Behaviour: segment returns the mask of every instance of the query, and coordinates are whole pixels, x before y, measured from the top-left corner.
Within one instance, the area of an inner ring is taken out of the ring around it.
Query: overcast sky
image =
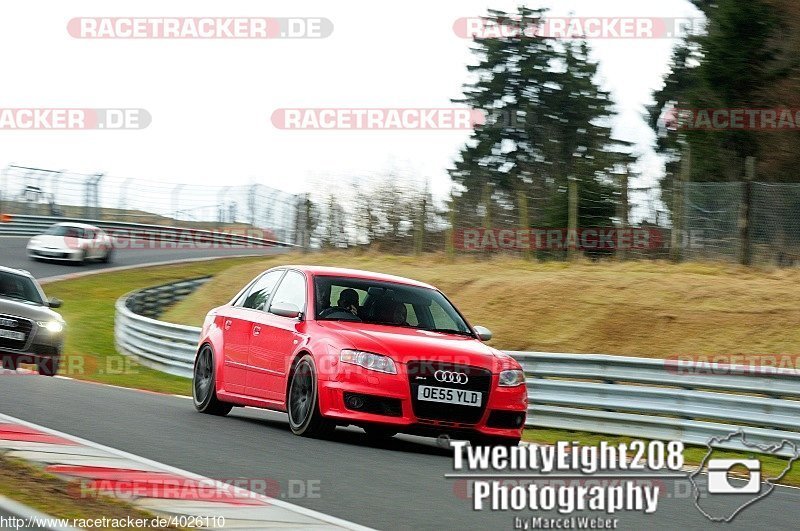
[[[519,2],[495,0],[410,0],[390,4],[372,1],[179,1],[3,2],[0,35],[5,52],[0,107],[131,107],[148,109],[153,121],[145,130],[122,131],[1,131],[0,166],[10,163],[173,182],[212,184],[262,183],[294,192],[391,170],[430,178],[436,193],[444,194],[450,185],[446,170],[469,135],[468,131],[287,131],[275,129],[269,120],[274,108],[292,107],[445,107],[460,94],[468,63],[473,61],[468,42],[452,31],[455,19],[483,15],[488,7],[512,11]],[[327,39],[291,40],[103,40],[73,39],[66,30],[71,18],[94,16],[214,16],[325,17],[333,21],[334,33]],[[637,142],[637,149],[644,154],[644,181],[653,183],[661,168],[651,149],[652,135],[641,119],[643,108],[663,77],[674,41],[667,39],[623,40],[591,40],[604,88],[610,89],[621,113],[615,124],[616,137]],[[530,7],[549,6],[555,15],[685,17],[698,15],[688,0],[639,1],[635,0],[561,0],[526,4]]]

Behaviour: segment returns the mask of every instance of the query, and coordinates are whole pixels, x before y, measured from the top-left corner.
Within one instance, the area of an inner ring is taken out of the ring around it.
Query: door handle
[[[260,334],[261,328],[258,326],[254,326],[253,330],[253,334],[254,336],[258,336]]]
[[[225,330],[229,330],[230,329],[232,325],[232,321],[230,320],[226,320],[224,324],[224,328]]]

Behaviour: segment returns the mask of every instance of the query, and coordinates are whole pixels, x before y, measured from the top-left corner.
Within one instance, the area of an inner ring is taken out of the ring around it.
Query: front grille
[[[475,424],[482,418],[488,401],[492,378],[491,371],[475,367],[438,362],[417,360],[408,362],[407,367],[411,391],[411,401],[414,414],[421,419],[441,420],[458,423]],[[418,400],[418,389],[420,385],[449,388],[454,389],[481,392],[481,407],[442,403]],[[465,384],[442,382],[436,380],[434,374],[439,370],[456,372],[466,374],[469,379]]]
[[[24,334],[24,339],[20,340],[4,337],[0,337],[0,348],[15,350],[22,350],[25,346],[30,336],[33,325],[32,321],[9,315],[0,315],[0,329],[9,331],[20,332]],[[3,321],[13,321],[16,325],[10,325]]]

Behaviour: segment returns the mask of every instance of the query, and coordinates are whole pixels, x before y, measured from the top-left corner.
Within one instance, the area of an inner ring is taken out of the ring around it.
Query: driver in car
[[[348,288],[341,291],[337,304],[338,308],[348,311],[354,315],[358,316],[359,306],[359,297],[357,292],[353,288]]]

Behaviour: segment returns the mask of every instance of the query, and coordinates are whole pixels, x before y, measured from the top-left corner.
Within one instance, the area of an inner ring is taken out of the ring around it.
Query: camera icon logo
[[[708,462],[708,492],[712,494],[756,494],[760,491],[761,485],[761,465],[759,460],[755,459],[710,459]],[[729,471],[734,467],[740,465],[747,469],[748,473],[745,485],[733,484],[729,481]]]

